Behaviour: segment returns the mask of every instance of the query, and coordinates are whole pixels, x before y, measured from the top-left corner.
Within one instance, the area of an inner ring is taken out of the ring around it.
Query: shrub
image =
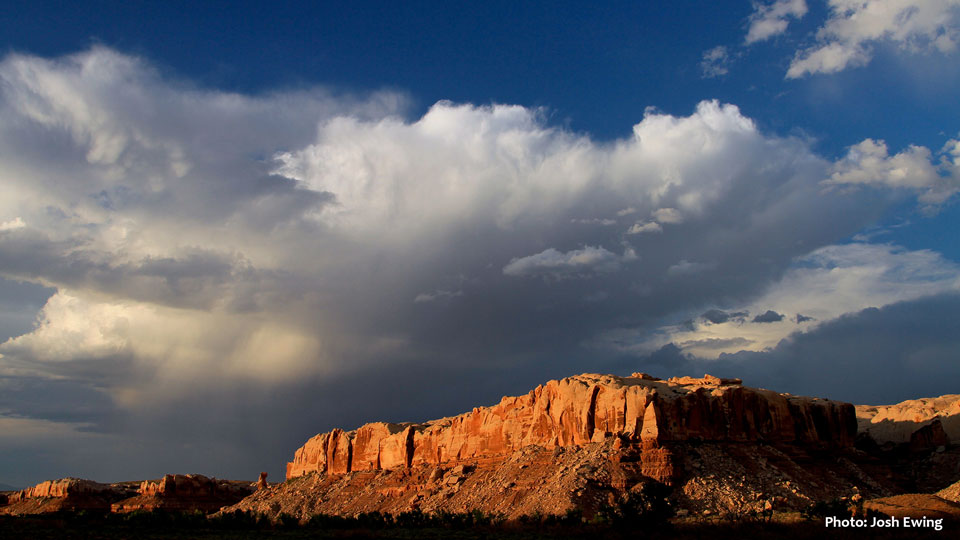
[[[644,484],[640,490],[628,492],[622,496],[612,505],[607,504],[602,506],[598,512],[597,523],[609,523],[614,526],[621,527],[653,527],[665,525],[674,513],[668,499],[670,488],[661,483],[652,481]]]

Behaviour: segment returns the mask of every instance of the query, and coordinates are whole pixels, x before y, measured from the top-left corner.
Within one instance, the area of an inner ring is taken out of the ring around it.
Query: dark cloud
[[[767,310],[765,313],[759,314],[752,319],[752,322],[757,323],[769,323],[782,321],[785,316],[772,310]]]
[[[717,309],[711,309],[701,315],[702,318],[714,324],[721,324],[730,321],[739,322],[743,322],[749,314],[747,311],[742,311],[728,312]]]
[[[937,396],[957,392],[955,381],[960,379],[960,338],[956,321],[960,319],[960,294],[945,294],[940,296],[893,304],[882,308],[871,308],[824,323],[812,331],[793,334],[770,351],[723,354],[718,361],[705,361],[683,354],[680,348],[671,344],[635,362],[638,370],[648,365],[659,374],[708,373],[720,376],[742,377],[745,384],[801,395],[808,395],[848,401],[858,404],[890,404],[909,399]]]
[[[812,321],[816,320],[815,318],[807,316],[797,313],[794,320],[797,324],[804,322]]]

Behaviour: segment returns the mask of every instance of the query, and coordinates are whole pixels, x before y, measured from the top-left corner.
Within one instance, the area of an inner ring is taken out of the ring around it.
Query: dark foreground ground
[[[380,539],[527,539],[550,538],[585,539],[675,539],[728,538],[742,540],[847,538],[854,539],[898,539],[902,538],[935,539],[960,538],[960,522],[944,522],[941,532],[934,529],[881,529],[868,527],[853,529],[826,528],[822,521],[795,519],[788,522],[764,521],[695,521],[660,523],[587,524],[562,519],[518,522],[468,523],[471,519],[456,516],[444,523],[384,523],[376,519],[344,521],[318,520],[308,524],[272,523],[249,516],[240,516],[210,520],[198,514],[142,513],[128,516],[74,514],[37,517],[0,517],[0,539],[34,540],[53,539],[253,539],[265,538],[288,539],[326,538],[347,539],[375,538]]]

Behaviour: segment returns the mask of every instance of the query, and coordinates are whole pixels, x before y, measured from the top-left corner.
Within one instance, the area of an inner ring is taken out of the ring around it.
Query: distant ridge
[[[3,483],[0,483],[0,491],[17,491],[21,489],[22,488]]]

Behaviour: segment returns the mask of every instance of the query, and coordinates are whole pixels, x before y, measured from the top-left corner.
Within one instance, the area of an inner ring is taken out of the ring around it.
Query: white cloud
[[[537,254],[512,259],[503,269],[504,275],[517,276],[547,276],[559,278],[568,277],[584,277],[600,273],[614,272],[620,269],[621,262],[636,259],[636,255],[629,249],[622,257],[602,247],[586,246],[582,249],[561,252],[553,248],[549,248]]]
[[[684,219],[683,215],[677,210],[673,208],[661,208],[654,211],[653,214],[654,218],[660,223],[667,224],[675,224],[682,223]]]
[[[249,379],[272,383],[336,369],[336,365],[317,361],[323,356],[318,338],[266,314],[221,313],[172,308],[134,301],[99,301],[61,289],[46,302],[35,330],[0,344],[6,363],[0,366],[0,373],[19,375],[57,375],[80,368],[102,376],[101,370],[115,369],[114,359],[125,358],[134,363],[123,368],[155,383],[157,392],[170,392],[170,382],[185,392],[218,379]],[[83,367],[66,365],[81,359]]]
[[[798,78],[815,73],[833,73],[868,63],[873,58],[872,47],[879,43],[891,43],[903,51],[918,52],[934,50],[949,54],[955,51],[960,40],[960,0],[829,0],[831,12],[827,22],[817,31],[817,44],[797,53],[787,72],[787,78]]]
[[[656,222],[637,222],[628,229],[627,234],[633,235],[633,234],[656,233],[662,232],[662,228],[660,224]]]
[[[281,415],[304,404],[275,402],[291,388],[310,387],[311,410],[337,410],[342,404],[312,390],[355,376],[365,384],[384,380],[384,373],[423,372],[435,378],[410,383],[428,385],[500,358],[515,373],[549,358],[572,367],[577,344],[598,332],[642,318],[644,333],[690,309],[749,301],[789,266],[791,260],[860,231],[891,203],[857,190],[824,190],[821,182],[837,171],[804,140],[766,135],[734,105],[705,100],[686,116],[647,111],[623,139],[601,142],[550,124],[541,111],[520,106],[437,103],[419,118],[405,118],[402,97],[387,93],[343,97],[320,89],[267,92],[251,97],[168,81],[145,62],[101,47],[56,60],[9,54],[0,64],[0,215],[6,224],[16,215],[24,224],[0,232],[0,276],[56,288],[32,331],[0,344],[0,368],[7,377],[29,377],[94,389],[108,399],[84,420],[103,428],[107,409],[133,413],[123,426],[179,425],[157,411],[177,411],[191,426],[198,422],[183,400],[219,389],[218,421],[240,406]],[[772,304],[752,313],[795,311]],[[626,234],[636,224],[659,234]],[[186,439],[179,430],[163,434]]]
[[[777,0],[769,4],[761,3],[754,3],[754,13],[749,17],[750,25],[745,40],[746,44],[750,44],[768,39],[785,32],[790,18],[801,19],[807,12],[807,6],[805,0]]]
[[[0,232],[5,231],[18,229],[26,227],[25,222],[19,217],[15,217],[17,218],[0,223]]]
[[[700,64],[702,78],[714,78],[726,75],[729,71],[729,66],[731,59],[728,49],[724,46],[717,46],[704,52]]]
[[[823,182],[827,185],[880,185],[896,188],[909,188],[919,192],[919,201],[929,205],[937,205],[942,203],[960,190],[960,141],[950,140],[943,148],[939,165],[933,162],[930,150],[925,147],[912,145],[891,157],[885,142],[867,139],[849,148],[847,155],[835,164],[832,175]]]

